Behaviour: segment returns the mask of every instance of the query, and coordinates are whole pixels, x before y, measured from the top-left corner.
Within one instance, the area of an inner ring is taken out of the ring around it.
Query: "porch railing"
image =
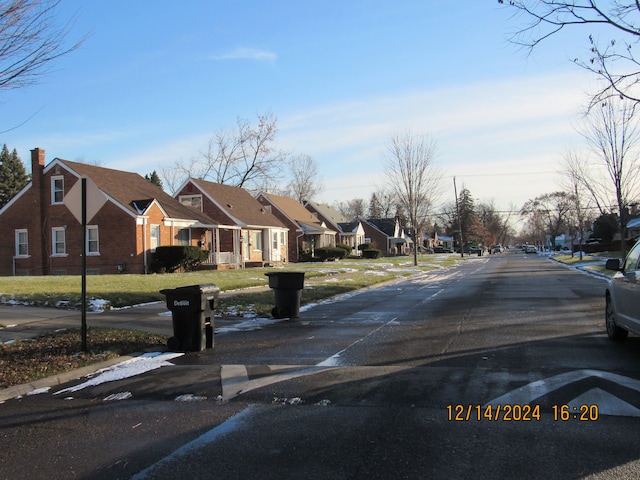
[[[208,258],[203,264],[214,265],[236,265],[240,263],[239,255],[232,252],[210,252]]]

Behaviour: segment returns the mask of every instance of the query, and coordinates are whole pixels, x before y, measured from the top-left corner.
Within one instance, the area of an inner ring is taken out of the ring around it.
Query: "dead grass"
[[[167,336],[135,331],[105,328],[89,328],[87,333],[89,352],[81,352],[81,338],[80,329],[73,329],[54,333],[32,339],[18,341],[8,344],[0,344],[0,388],[23,384],[116,357],[166,345]]]

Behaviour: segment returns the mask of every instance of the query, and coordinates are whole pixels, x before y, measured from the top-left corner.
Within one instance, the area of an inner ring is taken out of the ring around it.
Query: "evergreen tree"
[[[7,204],[30,180],[30,176],[26,172],[24,165],[15,149],[10,153],[6,144],[4,144],[0,153],[0,208]]]
[[[162,189],[163,189],[163,185],[162,181],[156,171],[155,170],[149,175],[149,174],[145,175],[145,179],[149,180],[152,183]]]
[[[384,218],[383,208],[379,199],[376,193],[372,193],[370,198],[368,214],[368,218],[378,219],[379,218]]]

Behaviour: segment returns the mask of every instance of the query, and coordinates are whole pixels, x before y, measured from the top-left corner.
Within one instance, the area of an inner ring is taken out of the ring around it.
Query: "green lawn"
[[[419,255],[419,266],[413,267],[413,257],[396,257],[373,260],[347,259],[335,262],[291,264],[284,268],[261,268],[170,274],[130,275],[103,275],[87,277],[87,295],[89,299],[103,301],[109,307],[116,308],[149,302],[165,300],[159,290],[189,285],[214,283],[223,292],[231,292],[249,287],[268,286],[267,273],[273,271],[305,271],[305,282],[304,303],[311,303],[337,294],[344,293],[396,278],[449,266],[462,260],[458,255]],[[0,277],[0,302],[17,302],[34,305],[76,308],[81,304],[81,276],[32,276],[28,277]],[[274,295],[270,292],[242,293],[243,305],[271,303]],[[220,302],[221,308],[231,307],[235,299],[225,299]]]

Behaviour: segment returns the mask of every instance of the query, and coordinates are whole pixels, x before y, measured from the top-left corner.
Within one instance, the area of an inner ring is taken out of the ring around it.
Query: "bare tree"
[[[590,182],[585,176],[585,172],[588,172],[588,166],[584,158],[574,151],[568,151],[563,155],[564,163],[561,172],[562,177],[561,186],[572,195],[573,204],[573,222],[570,223],[569,227],[572,238],[576,233],[580,242],[578,243],[580,259],[582,260],[583,256],[583,251],[582,247],[585,237],[585,233],[592,220],[591,212],[593,203],[593,198],[589,193],[589,188]]]
[[[640,126],[635,103],[612,98],[599,107],[592,109],[586,117],[584,125],[580,131],[598,160],[594,163],[589,165],[588,180],[585,184],[597,204],[601,214],[610,213],[613,207],[620,217],[619,231],[620,231],[622,253],[626,251],[625,240],[629,206],[640,196],[640,159],[638,158],[640,142]]]
[[[611,97],[622,97],[636,102],[640,102],[640,61],[635,57],[633,48],[640,38],[640,28],[637,18],[640,13],[640,2],[633,0],[622,1],[574,0],[498,0],[499,4],[504,4],[526,17],[526,22],[512,37],[513,42],[528,49],[532,50],[542,42],[569,28],[585,27],[585,40],[588,36],[589,48],[588,58],[575,58],[574,63],[604,79],[605,86],[593,96],[591,106]]]
[[[264,115],[258,115],[257,125],[253,125],[247,120],[238,118],[235,128],[217,131],[209,141],[207,150],[198,157],[194,157],[187,161],[180,160],[168,169],[163,169],[163,175],[165,183],[169,183],[167,178],[177,175],[183,178],[192,177],[244,188],[254,193],[258,193],[260,186],[277,178],[286,159],[287,155],[277,148],[277,120],[271,113]]]
[[[187,160],[176,160],[171,166],[165,166],[160,169],[160,174],[163,184],[169,193],[173,195],[182,185],[188,177],[200,178],[197,173],[199,168],[198,165],[198,159],[195,157],[191,157]]]
[[[36,83],[37,79],[46,73],[52,61],[77,49],[83,42],[85,37],[67,47],[67,39],[71,26],[70,22],[60,27],[56,22],[56,11],[60,1],[36,0],[13,0],[0,3],[0,89],[7,90],[20,88]]]
[[[289,160],[289,167],[291,178],[288,185],[289,195],[302,203],[313,200],[323,189],[323,185],[319,177],[317,163],[311,156],[304,154],[299,154],[292,156]]]
[[[366,210],[365,201],[361,198],[357,198],[348,201],[336,202],[333,205],[334,207],[341,215],[350,220],[353,220],[357,218],[363,218],[365,214]]]
[[[385,174],[391,188],[407,212],[409,222],[414,234],[413,238],[416,243],[414,250],[414,265],[417,265],[417,242],[426,228],[428,219],[439,191],[442,174],[435,166],[436,152],[436,142],[426,135],[415,136],[410,131],[401,136],[392,136],[389,148],[389,154],[385,162]]]
[[[550,193],[541,195],[532,200],[528,200],[523,206],[520,213],[527,218],[531,225],[535,225],[538,235],[537,240],[544,243],[546,239],[542,235],[549,236],[553,246],[556,238],[560,233],[566,230],[568,219],[573,207],[574,201],[571,194],[561,191]]]
[[[486,233],[484,240],[485,245],[490,246],[496,244],[504,245],[510,233],[510,226],[511,212],[504,213],[498,211],[493,200],[480,202],[476,208],[477,214]]]
[[[368,211],[368,218],[390,218],[396,216],[405,217],[403,209],[394,191],[390,188],[381,187],[371,194]]]

